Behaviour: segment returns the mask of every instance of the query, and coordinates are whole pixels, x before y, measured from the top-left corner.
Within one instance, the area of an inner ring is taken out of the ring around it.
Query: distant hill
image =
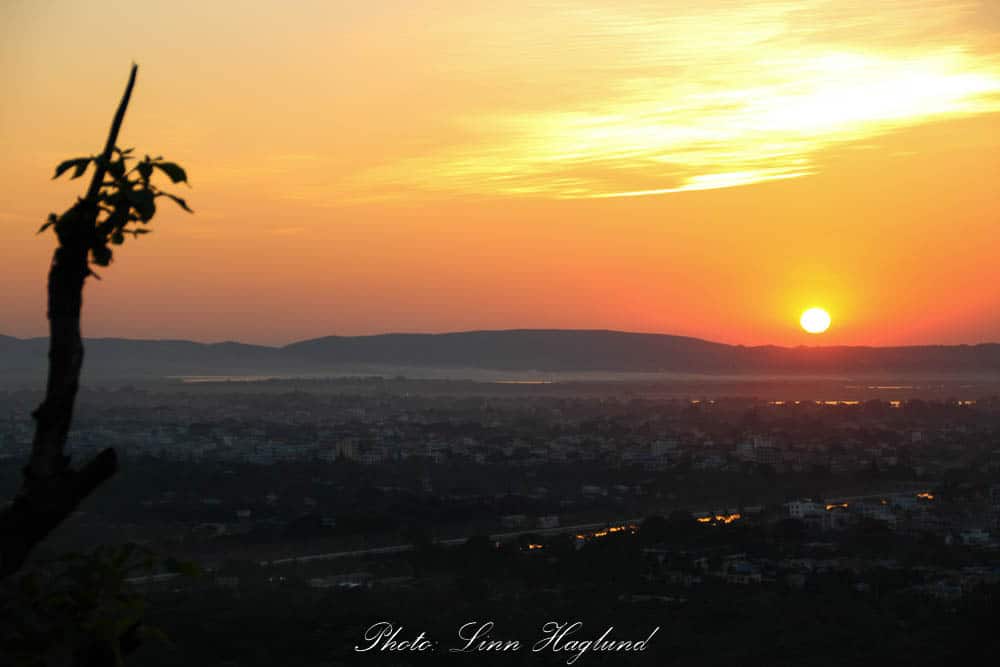
[[[734,346],[681,336],[594,330],[508,330],[431,334],[392,334],[351,337],[332,336],[299,342],[282,347],[255,346],[232,342],[208,344],[174,340],[134,340],[107,338],[86,340],[85,370],[88,375],[124,378],[187,375],[266,374],[322,373],[353,365],[487,369],[511,371],[575,371],[668,372],[703,374],[766,374],[789,375],[822,374],[1000,374],[1000,344],[893,347],[820,347]],[[22,339],[0,336],[0,374],[11,377],[39,376],[44,370],[47,339]]]
[[[964,346],[860,347],[843,346],[823,347],[732,346],[689,337],[596,330],[509,330],[432,334],[393,334],[357,337],[325,337],[288,345],[282,350],[321,365],[357,362],[437,366],[456,366],[511,370],[573,371],[630,371],[729,374],[757,373],[800,374],[812,373],[949,372],[1000,372],[1000,344]]]
[[[223,373],[237,373],[276,372],[286,367],[280,349],[231,342],[208,344],[179,340],[136,340],[113,338],[85,339],[84,375],[93,377],[140,378]],[[27,377],[44,377],[48,344],[48,338],[19,339],[0,335],[0,376]]]

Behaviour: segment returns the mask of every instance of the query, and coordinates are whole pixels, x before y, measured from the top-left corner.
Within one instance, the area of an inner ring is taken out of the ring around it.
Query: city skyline
[[[0,312],[0,333],[22,337],[45,335],[44,280],[53,239],[33,234],[49,212],[64,210],[80,193],[81,181],[50,181],[61,159],[97,152],[131,61],[142,66],[120,144],[174,159],[187,168],[194,189],[183,193],[198,215],[163,210],[153,237],[129,244],[104,281],[87,283],[84,335],[281,344],[320,336],[531,328],[605,329],[676,334],[733,344],[888,345],[977,343],[1000,340],[1000,290],[994,280],[997,149],[1000,142],[1000,13],[991,3],[895,0],[872,11],[866,3],[813,1],[802,3],[564,3],[523,6],[305,3],[279,12],[254,5],[121,7],[119,22],[67,2],[41,9],[15,2],[0,9],[9,37],[0,48],[0,73],[8,101],[0,110],[0,238],[8,251]],[[828,309],[834,324],[819,337],[801,331],[798,316],[813,305]]]

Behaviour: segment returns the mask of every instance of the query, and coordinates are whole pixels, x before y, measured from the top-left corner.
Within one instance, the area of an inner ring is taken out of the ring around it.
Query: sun
[[[811,334],[819,334],[825,332],[829,327],[831,323],[831,317],[827,311],[818,307],[813,307],[804,311],[800,318],[800,324],[805,331]]]

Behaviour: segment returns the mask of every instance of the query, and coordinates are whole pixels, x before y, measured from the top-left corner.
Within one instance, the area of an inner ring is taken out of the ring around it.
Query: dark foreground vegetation
[[[188,584],[205,590],[154,593],[151,621],[165,629],[173,644],[143,649],[137,656],[145,665],[309,665],[566,664],[574,651],[531,650],[547,621],[582,621],[581,637],[596,638],[610,625],[616,638],[642,639],[659,626],[646,651],[632,654],[584,653],[574,664],[641,664],[705,666],[743,664],[803,666],[985,664],[1000,646],[995,630],[997,585],[972,587],[961,598],[943,599],[923,589],[925,557],[957,567],[980,560],[975,553],[934,542],[897,538],[870,528],[849,532],[838,542],[839,553],[858,557],[857,571],[840,570],[799,577],[766,576],[762,582],[743,585],[727,582],[717,569],[737,548],[750,560],[765,558],[774,563],[811,553],[809,532],[787,522],[766,526],[704,526],[680,519],[652,518],[641,531],[588,540],[581,549],[570,536],[539,540],[543,548],[529,548],[531,538],[499,548],[483,538],[449,550],[425,546],[404,557],[353,565],[367,568],[374,577],[363,585],[316,589],[306,569],[264,569],[234,562],[218,574],[236,587],[222,590],[210,581]],[[368,627],[383,620],[403,628],[397,639],[412,639],[421,631],[436,644],[429,652],[356,651]],[[521,641],[520,651],[449,653],[467,643],[457,636],[461,625],[494,621],[491,639]]]

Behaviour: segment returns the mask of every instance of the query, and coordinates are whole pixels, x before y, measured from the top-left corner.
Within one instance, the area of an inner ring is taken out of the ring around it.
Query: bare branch
[[[99,192],[109,162],[115,149],[117,139],[134,86],[137,74],[137,64],[133,63],[125,91],[114,116],[105,147],[100,159],[97,163],[95,172],[85,198],[91,200],[95,198]]]

